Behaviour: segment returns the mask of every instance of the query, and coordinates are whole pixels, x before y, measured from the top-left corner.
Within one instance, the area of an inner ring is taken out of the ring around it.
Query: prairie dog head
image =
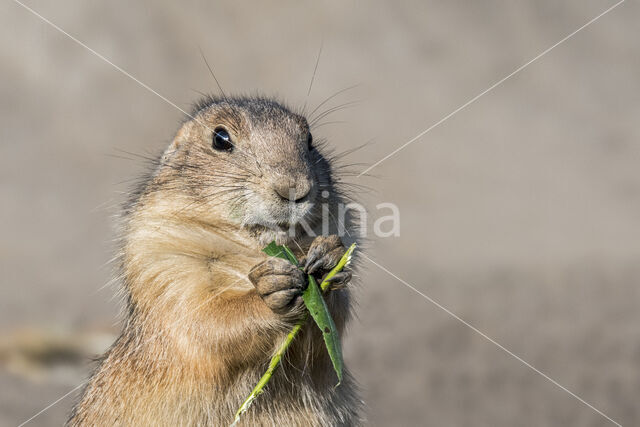
[[[181,212],[188,211],[204,221],[228,221],[257,233],[261,239],[272,239],[285,231],[298,229],[302,221],[313,228],[320,218],[320,202],[331,204],[336,200],[329,162],[320,152],[314,142],[306,119],[274,101],[262,98],[208,98],[198,104],[192,119],[185,122],[162,157],[156,184],[179,194],[184,201]]]

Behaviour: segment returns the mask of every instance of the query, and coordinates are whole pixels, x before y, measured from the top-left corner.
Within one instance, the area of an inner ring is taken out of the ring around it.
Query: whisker
[[[214,73],[212,68],[209,64],[200,46],[198,46],[201,55],[208,69],[223,97],[223,99],[227,100],[228,99],[217,78]]]
[[[329,125],[338,124],[342,124],[349,123],[346,121],[327,121],[329,122],[325,122],[318,124],[314,124],[312,128],[312,130],[315,130],[321,127]]]
[[[359,84],[354,84],[356,85],[349,86],[338,91],[332,95],[327,98],[317,106],[314,109],[314,110],[309,113],[309,117],[310,117],[320,108],[332,99],[341,94],[349,90],[351,90],[361,85]]]
[[[311,120],[310,126],[314,126],[322,119],[335,112],[346,109],[352,107],[361,103],[361,101],[351,101],[328,109],[321,113],[316,117]]]
[[[302,111],[306,109],[307,104],[311,91],[314,81],[318,67],[321,55],[323,48],[323,41],[321,41],[320,47],[318,53],[314,69],[310,83],[305,101]]]
[[[342,158],[354,153],[366,147],[368,147],[374,144],[376,139],[372,138],[361,144],[353,148],[345,150],[334,155],[332,157],[336,158],[338,157]]]

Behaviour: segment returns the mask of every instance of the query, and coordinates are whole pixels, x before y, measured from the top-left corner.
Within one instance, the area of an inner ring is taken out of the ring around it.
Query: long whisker
[[[323,112],[316,117],[311,120],[310,126],[314,126],[317,122],[328,115],[341,110],[346,109],[359,104],[361,102],[359,101],[351,101],[328,109]]]
[[[170,161],[162,163],[160,156],[152,157],[137,153],[132,152],[125,150],[116,148],[115,150],[136,158],[142,159],[150,165],[156,167],[162,165],[177,171],[185,170],[201,171],[200,167],[196,165],[180,164],[174,164]],[[211,176],[218,177],[227,177],[232,178],[245,179],[251,176],[258,176],[255,172],[233,161],[222,156],[218,157],[228,163],[232,164],[248,174],[235,174],[232,172],[211,172]],[[122,156],[107,154],[112,157],[125,159],[128,160],[134,160],[134,159]]]
[[[200,46],[198,46],[201,55],[208,69],[223,97],[226,101],[228,99],[217,78],[212,68],[209,64]]]
[[[314,69],[308,90],[304,105],[302,111],[305,111],[309,98],[311,91],[315,78],[319,63],[323,47],[323,41],[321,41],[320,47],[318,53]]]
[[[327,121],[329,122],[324,122],[319,124],[315,124],[312,129],[315,130],[321,127],[329,125],[338,124],[343,124],[348,122],[346,121]]]
[[[310,117],[320,108],[332,99],[344,92],[351,90],[359,86],[360,86],[360,84],[356,84],[342,89],[338,91],[332,95],[327,98],[317,106],[314,109],[314,110],[309,113],[309,117]]]
[[[215,191],[211,193],[202,195],[202,196],[196,198],[191,202],[186,205],[176,212],[176,214],[181,213],[185,211],[190,208],[197,208],[203,206],[204,204],[213,200],[216,198],[226,194],[230,194],[241,190],[244,187],[240,187],[236,188],[233,188],[222,190]]]
[[[374,144],[376,140],[372,138],[361,144],[353,148],[345,150],[336,154],[331,157],[336,158],[343,158],[352,154],[366,147],[368,147]]]

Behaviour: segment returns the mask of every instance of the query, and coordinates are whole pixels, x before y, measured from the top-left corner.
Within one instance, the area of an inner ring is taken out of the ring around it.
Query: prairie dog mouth
[[[309,195],[305,196],[306,200],[300,201],[265,199],[256,195],[254,201],[247,204],[243,220],[244,224],[250,226],[255,225],[277,230],[286,230],[296,227],[302,223],[311,227],[315,221],[319,207]]]

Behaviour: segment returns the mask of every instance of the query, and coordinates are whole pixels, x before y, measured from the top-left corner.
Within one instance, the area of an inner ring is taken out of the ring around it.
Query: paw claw
[[[309,248],[304,269],[305,273],[312,274],[320,270],[330,270],[336,265],[346,250],[340,239],[337,235],[332,235],[328,236],[317,236]]]
[[[349,282],[352,278],[352,273],[349,271],[343,271],[341,272],[334,275],[334,276],[327,280],[328,282],[333,283],[344,283]]]
[[[305,272],[308,274],[312,274],[318,270],[323,264],[323,260],[321,259],[317,261],[312,265],[308,268],[307,268]]]
[[[292,264],[286,260],[277,258],[269,258],[252,268],[248,275],[249,280],[252,282],[258,294],[269,308],[276,313],[286,316],[298,311],[298,309],[301,304],[301,297],[302,293],[308,284],[306,280],[305,274]]]

